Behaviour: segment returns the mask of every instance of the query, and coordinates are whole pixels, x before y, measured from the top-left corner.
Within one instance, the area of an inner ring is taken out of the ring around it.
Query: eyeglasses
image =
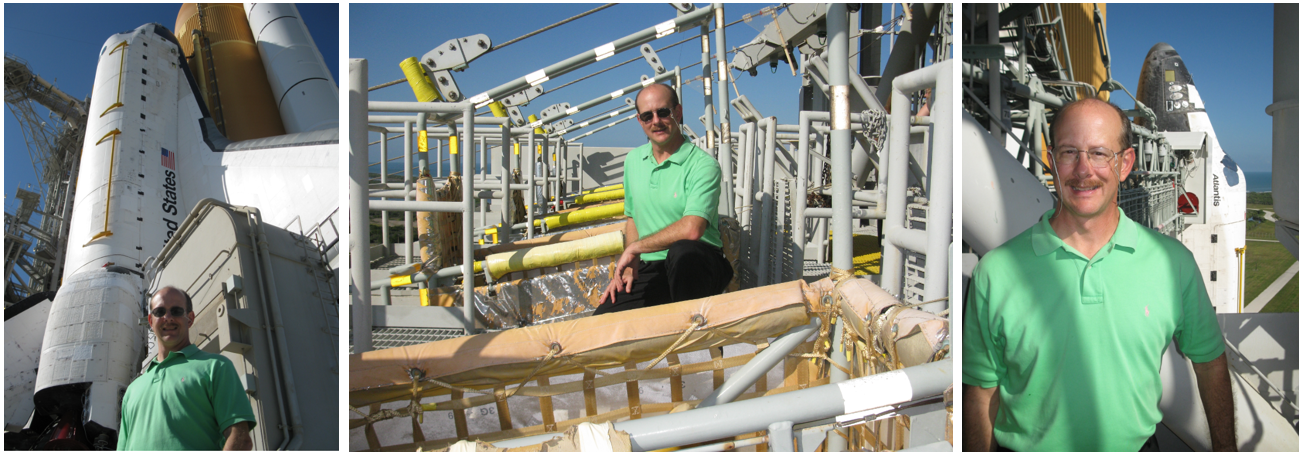
[[[1117,156],[1119,152],[1112,152],[1104,148],[1096,148],[1088,150],[1079,150],[1072,147],[1065,147],[1063,148],[1058,148],[1053,151],[1057,164],[1063,166],[1072,166],[1076,164],[1080,157],[1080,153],[1086,153],[1089,163],[1095,168],[1106,168]]]
[[[659,109],[646,111],[639,114],[638,118],[641,122],[646,123],[651,122],[655,113],[658,118],[669,118],[671,114],[671,108],[664,107]]]
[[[157,318],[161,318],[169,314],[173,317],[183,317],[186,313],[185,308],[178,306],[174,306],[170,308],[161,307],[151,310],[150,314]]]

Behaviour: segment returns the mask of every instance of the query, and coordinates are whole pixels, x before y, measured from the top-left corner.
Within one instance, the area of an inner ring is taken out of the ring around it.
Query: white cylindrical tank
[[[293,3],[244,3],[245,10],[262,58],[287,133],[314,131],[338,127],[338,87]]]

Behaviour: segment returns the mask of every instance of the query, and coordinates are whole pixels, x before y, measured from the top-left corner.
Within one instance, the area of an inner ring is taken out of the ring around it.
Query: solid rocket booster
[[[338,127],[338,87],[293,3],[245,3],[244,8],[260,54],[284,125],[287,133],[306,132]]]
[[[1137,99],[1155,112],[1158,132],[1205,132],[1209,159],[1196,156],[1193,161],[1206,163],[1205,174],[1191,174],[1179,182],[1187,191],[1204,190],[1194,203],[1207,214],[1205,223],[1190,225],[1181,235],[1182,242],[1193,252],[1212,302],[1218,313],[1239,313],[1240,302],[1249,303],[1252,299],[1240,298],[1242,274],[1236,250],[1245,246],[1246,183],[1240,167],[1221,148],[1202,99],[1183,60],[1171,46],[1165,43],[1157,43],[1147,54],[1139,79]]]

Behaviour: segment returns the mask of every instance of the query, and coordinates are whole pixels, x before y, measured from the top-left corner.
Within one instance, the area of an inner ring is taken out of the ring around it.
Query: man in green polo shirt
[[[1193,255],[1178,241],[1129,220],[1117,206],[1118,189],[1135,162],[1128,119],[1117,106],[1092,98],[1066,105],[1052,124],[1054,147],[1051,154],[1060,202],[1032,227],[984,256],[974,271],[964,312],[963,357],[963,449],[967,451],[1132,451],[1157,449],[1153,433],[1161,419],[1161,358],[1171,340],[1193,364],[1215,451],[1235,449],[1230,382],[1222,336]]]
[[[234,365],[226,357],[201,351],[190,342],[189,331],[195,317],[189,294],[173,287],[163,287],[151,299],[148,320],[157,341],[158,355],[129,386],[123,396],[118,444],[118,450],[251,450],[253,445],[248,431],[257,423]]]
[[[616,264],[611,281],[602,296],[603,300],[594,315],[701,298],[721,293],[733,277],[733,269],[722,253],[717,209],[720,197],[721,170],[715,158],[685,140],[681,132],[682,108],[673,89],[665,84],[651,84],[640,91],[636,99],[639,122],[650,143],[630,151],[625,159],[623,177],[625,192],[625,249]]]

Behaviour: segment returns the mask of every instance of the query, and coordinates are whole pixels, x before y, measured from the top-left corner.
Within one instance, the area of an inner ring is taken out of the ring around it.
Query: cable
[[[515,43],[551,29],[581,18],[599,11],[617,5],[614,3],[609,3],[564,20],[553,24],[522,36],[491,48],[486,53],[492,52]]]

